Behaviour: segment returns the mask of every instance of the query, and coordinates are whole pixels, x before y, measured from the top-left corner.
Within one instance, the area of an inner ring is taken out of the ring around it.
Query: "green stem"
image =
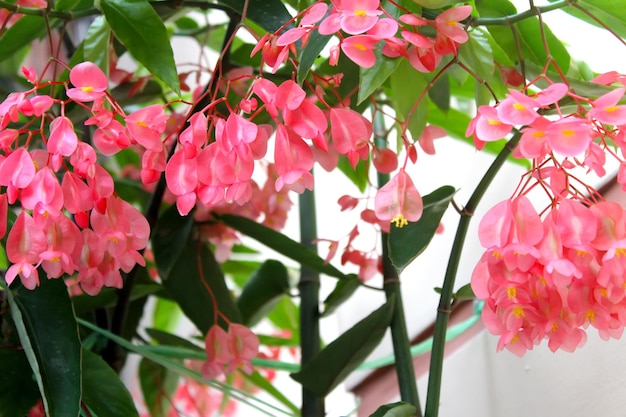
[[[390,326],[397,378],[401,400],[414,405],[417,409],[416,416],[421,417],[421,409],[417,387],[410,342],[407,329],[399,276],[389,257],[388,248],[388,234],[383,232],[381,237],[382,245],[383,275],[383,286],[388,303],[391,298],[395,298],[393,315]],[[382,113],[377,113],[374,120],[375,142],[378,147],[386,147],[385,128]],[[379,188],[389,181],[389,175],[378,172],[377,177]]]
[[[320,280],[317,272],[305,267],[301,267],[300,280],[298,286],[301,300],[300,305],[300,331],[301,363],[302,367],[311,360],[321,349],[319,299]],[[305,191],[299,198],[300,230],[302,244],[317,252],[317,246],[313,241],[317,238],[316,224],[315,195],[312,191]],[[324,399],[303,386],[302,391],[302,405],[301,409],[303,417],[321,417],[325,415]]]
[[[562,0],[543,6],[536,6],[526,11],[511,16],[476,18],[471,18],[467,21],[468,26],[509,26],[522,20],[551,11],[563,8],[575,2],[571,0]]]
[[[519,142],[521,136],[518,131],[509,141],[498,155],[484,175],[462,211],[448,263],[440,298],[434,330],[425,413],[425,417],[437,417],[439,412],[440,394],[446,334],[448,322],[451,310],[452,295],[460,259],[470,221],[480,201],[494,178]]]

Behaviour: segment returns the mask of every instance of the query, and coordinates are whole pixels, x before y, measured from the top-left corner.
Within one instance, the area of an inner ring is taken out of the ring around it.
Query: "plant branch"
[[[321,350],[319,300],[320,278],[318,272],[301,266],[300,279],[298,286],[301,300],[300,305],[300,331],[301,363],[303,367]],[[313,243],[317,236],[316,224],[315,196],[313,191],[306,191],[299,196],[300,224],[300,239],[302,244],[317,252],[317,245]],[[321,417],[325,415],[324,399],[303,386],[302,391],[302,417]]]
[[[422,416],[413,363],[413,358],[406,324],[399,276],[389,257],[388,248],[388,233],[381,233],[383,269],[383,286],[387,301],[395,297],[393,316],[390,325],[397,377],[401,400],[416,406],[416,416]],[[386,147],[386,138],[379,133],[385,132],[383,116],[379,111],[375,116],[374,123],[375,140],[378,147]],[[378,172],[377,176],[379,188],[389,181],[389,175]]]
[[[500,17],[472,18],[468,19],[467,24],[469,26],[510,26],[518,22],[531,17],[540,15],[540,14],[555,10],[564,8],[572,3],[572,0],[562,0],[543,6],[535,6],[526,11],[513,15]]]
[[[441,292],[433,336],[433,345],[431,354],[429,378],[425,413],[425,417],[438,417],[446,333],[451,309],[453,290],[462,251],[470,222],[479,203],[494,178],[517,145],[521,137],[520,133],[516,132],[495,159],[482,178],[462,211],[449,259]]]

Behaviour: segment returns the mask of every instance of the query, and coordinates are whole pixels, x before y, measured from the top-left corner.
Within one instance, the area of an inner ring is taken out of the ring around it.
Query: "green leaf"
[[[395,298],[392,296],[386,303],[346,331],[322,350],[298,372],[291,374],[292,378],[300,383],[306,388],[320,396],[325,396],[348,376],[373,350],[380,342],[392,318]]]
[[[269,32],[276,32],[279,28],[292,19],[291,15],[281,0],[250,0],[246,2],[245,0],[218,0],[218,2],[230,8],[240,14],[243,12],[244,7],[247,3],[246,17],[256,23]]]
[[[113,288],[103,288],[97,295],[93,296],[85,294],[78,295],[71,298],[74,307],[75,313],[79,316],[99,308],[113,307],[117,301],[118,297],[118,290]],[[155,294],[163,291],[162,285],[155,283],[151,283],[149,284],[137,284],[132,288],[130,300],[133,301],[145,297],[145,296]]]
[[[99,356],[83,348],[82,353],[83,368],[82,379],[82,401],[99,417],[138,416],[131,394],[126,387],[121,381],[119,375]]]
[[[305,47],[301,51],[299,58],[299,63],[297,73],[297,83],[302,84],[306,78],[310,69],[321,52],[330,40],[332,36],[328,35],[320,35],[317,31],[313,31],[310,35],[309,39]]]
[[[156,328],[167,331],[174,331],[178,326],[181,315],[181,311],[177,303],[167,299],[161,298],[157,298],[155,308],[154,306],[153,320],[153,324]]]
[[[152,245],[155,261],[161,277],[165,280],[168,278],[174,265],[180,256],[189,237],[193,223],[193,216],[181,216],[178,211],[175,205],[171,205],[160,217],[152,234]]]
[[[169,346],[174,346],[181,347],[192,350],[200,352],[204,352],[204,349],[186,339],[180,337],[174,334],[163,331],[158,329],[152,328],[148,328],[144,330],[153,340],[157,341],[160,345]]]
[[[281,329],[290,330],[293,340],[299,341],[299,309],[291,299],[287,297],[283,297],[278,303],[272,312],[268,315],[268,319],[276,326]]]
[[[450,80],[448,74],[444,74],[436,80],[433,86],[428,93],[432,103],[433,103],[440,109],[446,113],[450,108]]]
[[[402,402],[397,402],[395,403],[387,404],[379,407],[370,417],[411,417],[415,415],[416,409],[414,405],[408,403]]]
[[[15,348],[0,348],[0,369],[2,369],[2,375],[0,378],[0,417],[8,417],[23,416],[27,415],[29,410],[34,406],[40,397],[39,392],[26,356],[23,350]]]
[[[524,19],[516,24],[520,34],[520,38],[522,45],[522,51],[525,57],[530,57],[536,64],[543,65],[547,62],[548,56],[544,47],[544,42],[542,38],[541,28],[539,18],[534,18]],[[553,33],[545,23],[543,25],[543,31],[550,55],[556,62],[563,73],[567,73],[571,62],[571,58],[567,50],[563,44]]]
[[[466,284],[458,289],[455,293],[454,298],[458,300],[475,300],[476,296],[473,291],[471,287],[471,284]]]
[[[83,42],[83,60],[95,63],[105,74],[109,75],[109,53],[106,52],[109,50],[109,43],[111,34],[111,30],[107,22],[103,16],[98,16],[92,23],[89,28],[86,36]]]
[[[298,407],[292,402],[279,390],[276,387],[257,371],[254,371],[250,376],[244,372],[240,372],[240,375],[253,384],[257,387],[263,390],[269,394],[277,400],[289,408],[295,415],[299,415],[300,411]]]
[[[26,15],[21,18],[10,27],[4,31],[0,37],[0,62],[9,58],[23,48],[30,45],[33,41],[42,37],[46,34],[46,22],[42,17]]]
[[[139,378],[142,394],[150,416],[155,417],[166,417],[172,405],[171,400],[178,384],[179,378],[177,374],[154,362],[143,357],[139,365]]]
[[[328,316],[334,312],[341,304],[351,297],[354,292],[360,287],[361,283],[357,276],[351,276],[350,278],[338,281],[334,289],[324,301],[324,310],[322,314],[322,318]]]
[[[11,311],[19,336],[20,341],[33,371],[48,415],[57,416],[77,416],[80,410],[81,388],[81,346],[74,314],[66,285],[62,279],[52,279],[42,276],[39,287],[33,290],[28,290],[19,284],[13,285],[7,292]]]
[[[623,0],[577,0],[576,5],[579,7],[566,7],[562,10],[588,23],[601,27],[596,20],[592,19],[590,15],[595,17],[622,38],[626,38],[626,9]],[[589,15],[580,10],[581,9],[587,11]],[[548,0],[554,2],[558,0]]]
[[[100,0],[100,7],[112,31],[134,58],[175,92],[180,95],[180,86],[172,49],[167,31],[163,22],[147,0]]]
[[[94,1],[92,0],[58,0],[53,3],[54,10],[65,11],[79,10],[88,8],[93,7]]]
[[[384,56],[381,51],[383,47],[378,47],[375,52],[376,58],[376,64],[369,68],[360,67],[360,77],[357,104],[361,103],[369,97],[373,93],[396,71],[402,60],[403,59],[392,59]]]
[[[281,262],[274,260],[266,260],[261,266],[252,276],[245,285],[240,296],[237,300],[237,305],[241,313],[243,322],[248,326],[252,326],[264,317],[275,307],[280,298],[289,292],[290,286],[287,270]]]
[[[364,192],[367,187],[368,183],[369,159],[365,160],[359,159],[354,169],[346,156],[341,155],[339,159],[338,166],[339,170],[355,185],[356,185],[360,192]]]
[[[220,214],[217,219],[232,228],[256,240],[270,248],[313,270],[336,278],[345,279],[347,276],[330,264],[327,263],[312,250],[288,237],[283,234],[245,217],[238,216],[227,214]]]
[[[426,125],[429,107],[429,98],[426,89],[428,85],[428,80],[425,74],[419,72],[413,68],[407,60],[402,60],[397,69],[390,77],[390,83],[391,99],[398,118],[400,122],[404,122],[408,120],[408,129],[414,141],[418,140],[422,133]]]
[[[422,216],[417,222],[411,222],[406,226],[399,228],[392,225],[389,235],[388,242],[389,256],[394,266],[399,274],[408,265],[420,254],[424,251],[434,236],[439,225],[441,219],[455,193],[455,189],[451,186],[444,186],[423,197],[424,209]]]
[[[163,279],[163,284],[174,300],[178,303],[185,314],[204,335],[214,323],[218,315],[215,307],[219,310],[220,315],[226,316],[232,322],[241,323],[241,316],[226,285],[224,276],[212,253],[206,245],[192,238],[185,244],[168,277]],[[220,317],[221,325],[226,326],[224,320]]]

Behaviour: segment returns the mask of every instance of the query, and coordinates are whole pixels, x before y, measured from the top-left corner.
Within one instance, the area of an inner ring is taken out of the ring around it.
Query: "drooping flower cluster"
[[[4,278],[10,285],[18,276],[23,285],[31,290],[39,284],[38,266],[42,268],[50,279],[75,274],[82,289],[89,294],[97,294],[103,286],[122,287],[121,271],[129,272],[136,263],[146,265],[140,253],[148,243],[149,227],[145,218],[130,204],[115,195],[113,177],[98,163],[95,148],[78,138],[72,122],[64,113],[66,104],[47,95],[39,94],[37,85],[29,91],[10,94],[0,105],[0,150],[0,186],[5,187],[0,197],[0,220],[2,236],[6,233],[10,205],[17,210],[17,217],[7,236],[7,257],[11,264]],[[108,82],[106,77],[91,77],[93,64],[80,64],[70,75],[74,87],[68,90],[68,95],[76,101],[93,103],[93,108],[101,108]],[[21,118],[41,118],[41,124],[22,124],[19,129],[12,126]],[[36,76],[32,70],[23,69],[24,74],[30,82],[36,84]],[[43,128],[46,120],[51,120],[48,131]],[[54,114],[55,106],[60,106],[60,115]]]
[[[228,374],[232,372],[237,368],[241,368],[245,372],[250,374],[253,370],[250,360],[258,355],[259,343],[258,337],[248,328],[242,325],[235,323],[229,323],[228,332],[216,324],[211,327],[207,333],[205,339],[205,348],[208,360],[202,367],[202,375],[207,379],[211,379],[223,374]]]
[[[586,342],[586,328],[594,327],[603,339],[620,338],[626,324],[626,211],[616,203],[604,202],[586,204],[568,199],[559,200],[541,219],[527,198],[523,196],[499,203],[486,214],[479,226],[479,238],[486,251],[472,274],[472,288],[479,299],[485,300],[482,315],[483,321],[490,332],[500,336],[498,350],[505,348],[520,356],[544,339],[548,339],[548,346],[553,351],[558,349],[572,351]]]
[[[252,53],[262,50],[263,62],[276,72],[280,65],[288,59],[290,49],[294,49],[295,42],[300,41],[305,45],[311,32],[316,29],[322,35],[338,35],[340,39],[339,44],[331,48],[331,64],[337,62],[340,50],[350,59],[358,65],[365,68],[373,67],[376,62],[375,50],[380,47],[383,55],[389,58],[397,58],[402,57],[408,60],[415,69],[425,73],[434,71],[445,55],[451,54],[456,55],[459,45],[468,41],[468,35],[461,21],[469,17],[472,10],[471,6],[454,7],[446,10],[432,20],[404,11],[398,19],[393,18],[382,8],[380,0],[333,0],[330,9],[324,2],[317,2],[303,12],[298,26],[287,30],[281,34],[265,35]],[[436,33],[433,38],[422,33],[424,27],[431,27]]]

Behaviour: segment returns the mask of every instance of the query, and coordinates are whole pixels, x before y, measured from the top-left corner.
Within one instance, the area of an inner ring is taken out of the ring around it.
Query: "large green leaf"
[[[306,78],[309,71],[318,57],[320,53],[331,39],[331,35],[320,35],[317,31],[313,31],[310,35],[309,39],[305,47],[301,50],[299,58],[299,63],[297,71],[297,80],[299,84],[302,84]]]
[[[444,186],[423,197],[424,209],[422,216],[417,222],[411,222],[407,225],[400,228],[391,225],[388,241],[389,256],[394,266],[399,274],[408,265],[420,254],[424,251],[434,236],[439,225],[442,217],[455,193],[455,189],[451,186]]]
[[[379,407],[370,417],[411,417],[415,415],[416,409],[414,405],[408,403],[402,402],[397,402],[395,403],[387,404]]]
[[[39,392],[26,356],[23,350],[15,348],[0,348],[0,369],[2,369],[0,379],[0,417],[6,417],[25,416],[28,412],[35,404],[40,397]]]
[[[70,298],[64,281],[60,279],[48,279],[43,275],[39,288],[29,290],[16,283],[7,291],[12,315],[18,332],[20,341],[33,371],[48,415],[55,416],[77,416],[80,410],[81,388],[81,345]]]
[[[202,333],[206,333],[212,325],[216,324],[215,320],[218,316],[217,308],[221,316],[226,316],[231,322],[241,323],[241,316],[226,285],[224,276],[213,254],[209,249],[207,245],[192,238],[184,246],[169,275],[163,280],[163,284],[174,300],[178,303],[185,314],[197,327]],[[224,320],[220,317],[219,322],[226,327]]]
[[[626,38],[626,8],[623,0],[577,0],[575,4],[579,7],[565,7],[563,10],[572,15],[596,26],[603,27],[597,22],[600,21],[614,32],[623,38]],[[591,18],[590,15],[598,19],[598,21]],[[588,14],[579,9],[585,10]],[[554,2],[558,0],[548,0]]]
[[[381,51],[382,46],[377,48],[375,52],[376,58],[376,64],[369,68],[360,67],[360,80],[357,103],[360,104],[365,100],[373,93],[396,71],[402,60],[403,59],[393,59],[383,56]]]
[[[121,381],[119,375],[99,356],[88,350],[83,349],[82,354],[83,373],[82,374],[82,401],[99,417],[116,417],[120,416],[129,417],[138,416],[131,394],[126,387]]]
[[[105,74],[109,74],[109,53],[106,52],[109,50],[109,43],[111,34],[111,30],[107,22],[103,16],[98,16],[92,23],[89,28],[86,36],[83,42],[83,60],[95,63]]]
[[[338,281],[334,289],[327,297],[324,301],[324,309],[321,316],[328,316],[334,312],[341,304],[351,297],[354,293],[361,285],[360,279],[356,276],[352,276],[348,279]]]
[[[421,73],[413,68],[407,60],[402,60],[397,69],[390,77],[390,83],[391,99],[398,118],[400,122],[408,122],[407,126],[413,140],[417,141],[421,135],[426,125],[430,99],[426,91],[429,82],[425,74]]]
[[[165,281],[169,276],[173,267],[184,249],[189,237],[193,223],[193,216],[181,216],[178,211],[175,205],[172,205],[160,216],[151,237],[155,260],[160,275]]]
[[[367,187],[368,183],[368,174],[370,163],[369,159],[365,160],[359,159],[354,169],[346,156],[341,155],[337,166],[340,171],[355,185],[356,185],[360,192],[364,192]]]
[[[245,217],[238,216],[227,214],[223,214],[218,216],[218,220],[238,231],[245,234],[272,249],[296,261],[300,264],[321,273],[338,278],[346,278],[347,276],[332,265],[327,263],[313,251],[305,246],[293,240],[285,235]]]
[[[298,372],[291,374],[292,378],[299,382],[305,387],[320,396],[325,396],[348,376],[372,351],[380,342],[393,316],[394,299],[393,295],[386,303],[346,331],[322,350]]]
[[[128,50],[133,57],[153,74],[160,79],[170,88],[180,95],[180,86],[173,54],[167,31],[163,22],[147,0],[99,0],[100,7],[113,33]]]
[[[27,16],[22,17],[10,27],[4,31],[0,37],[0,62],[9,58],[23,48],[31,44],[33,41],[42,37],[46,34],[46,22],[43,18],[36,16]]]
[[[261,266],[250,278],[246,284],[237,300],[237,304],[242,316],[243,323],[249,326],[254,325],[275,307],[280,298],[289,292],[290,286],[287,270],[281,262],[274,260],[266,260]]]
[[[241,15],[245,6],[247,3],[246,17],[256,23],[264,29],[270,32],[274,32],[293,18],[281,0],[218,0],[218,2],[230,8]]]
[[[530,17],[517,23],[513,27],[518,33],[521,50],[518,51],[517,44],[511,27],[490,25],[488,29],[496,42],[509,56],[513,62],[518,62],[521,57],[541,66],[546,65],[547,55],[542,37],[544,35],[550,54],[565,74],[570,66],[570,56],[560,40],[556,37],[544,22],[542,29],[538,17]],[[516,14],[516,9],[511,2],[504,0],[476,0],[475,5],[481,17],[493,17],[500,18]]]

